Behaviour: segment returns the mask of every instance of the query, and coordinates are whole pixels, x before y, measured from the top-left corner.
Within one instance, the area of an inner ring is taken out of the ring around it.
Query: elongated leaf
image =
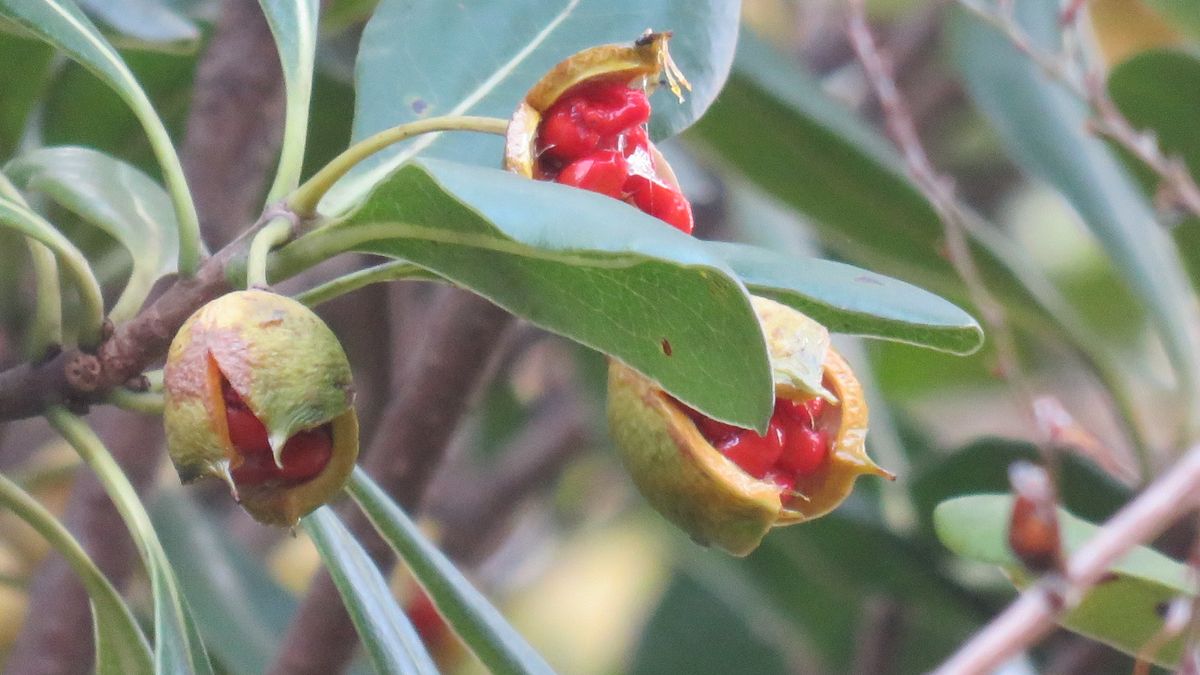
[[[1183,51],[1157,50],[1141,53],[1115,67],[1109,74],[1108,87],[1111,96],[1127,119],[1137,128],[1152,131],[1163,152],[1183,158],[1193,175],[1200,175],[1200,129],[1188,122],[1187,114],[1200,106],[1200,58]]]
[[[76,450],[95,473],[122,517],[139,552],[151,581],[154,609],[154,664],[156,673],[211,675],[213,671],[198,631],[178,587],[177,581],[142,503],[132,486],[101,440],[83,420],[62,408],[54,407],[47,411],[47,420]]]
[[[603,43],[630,43],[648,28],[674,31],[670,52],[694,88],[685,103],[679,104],[664,89],[653,97],[652,133],[659,139],[679,132],[700,116],[716,96],[727,74],[737,36],[739,0],[519,0],[501,3],[479,0],[463,2],[383,0],[365,29],[358,57],[354,141],[392,126],[425,117],[456,113],[509,118],[528,89],[554,65],[577,51]],[[438,157],[493,166],[499,164],[503,149],[500,139],[459,134],[424,137],[408,146],[381,153],[379,157],[362,165],[327,200],[328,213],[337,213],[402,162],[419,152]]]
[[[487,600],[438,549],[425,538],[415,524],[370,478],[362,469],[356,467],[347,489],[381,535],[399,554],[442,615],[479,659],[491,672],[501,674],[552,674],[552,670]]]
[[[731,76],[722,94],[686,137],[715,152],[718,159],[785,204],[809,216],[821,236],[822,245],[850,261],[963,301],[963,283],[943,254],[943,228],[934,209],[906,176],[900,159],[889,143],[821,89],[820,83],[749,33],[741,36]],[[974,256],[989,290],[1001,300],[1014,318],[1032,321],[1043,327],[1049,317],[1068,330],[1071,338],[1080,343],[1095,343],[1095,338],[1079,327],[1079,319],[1050,282],[1004,234],[973,220],[967,223]]]
[[[934,511],[939,504],[953,497],[986,492],[999,492],[1009,489],[1008,467],[1017,460],[1036,461],[1039,457],[1038,449],[1030,443],[998,438],[981,438],[947,456],[941,453],[927,455],[913,470],[909,486],[922,525],[932,532]],[[1130,499],[1131,491],[1089,461],[1073,453],[1062,453],[1056,481],[1059,503],[1073,512],[1094,520],[1107,519]]]
[[[977,322],[962,310],[939,297],[903,282],[845,264],[819,259],[798,259],[761,248],[738,244],[714,242],[707,245],[717,256],[726,261],[751,292],[769,297],[798,309],[824,325],[832,331],[888,339],[963,354],[973,353],[982,344],[983,333]]]
[[[1061,623],[1064,627],[1110,645],[1128,654],[1136,655],[1161,628],[1163,621],[1160,608],[1176,597],[1191,595],[1194,591],[1185,566],[1147,547],[1136,547],[1111,568],[1112,576],[1102,581],[1088,593],[1079,605],[1065,616]],[[1008,524],[1012,507],[1012,496],[991,494],[960,497],[942,503],[934,512],[934,523],[938,536],[948,548],[963,557],[1002,566],[1018,588],[1025,588],[1032,581],[1009,549],[1007,543]],[[1098,527],[1059,508],[1060,527],[1066,551],[1074,551],[1096,535]],[[1169,667],[1178,660],[1182,643],[1181,637],[1168,643],[1155,654],[1154,661]]]
[[[124,35],[146,43],[188,42],[198,40],[200,36],[200,32],[196,25],[161,0],[81,0],[82,7],[106,24]]]
[[[43,244],[52,251],[74,282],[80,294],[83,306],[79,323],[80,340],[84,345],[91,346],[99,343],[101,326],[104,315],[103,302],[100,288],[87,261],[75,246],[52,225],[29,208],[0,196],[0,227],[10,228]]]
[[[1190,122],[1190,117],[1200,104],[1200,60],[1188,52],[1160,50],[1141,53],[1114,68],[1109,75],[1108,86],[1110,94],[1121,111],[1136,128],[1152,132],[1165,153],[1183,160],[1194,178],[1200,178],[1200,128]],[[1196,286],[1200,288],[1200,220],[1191,218],[1173,228],[1172,235]],[[1157,176],[1135,163],[1131,167],[1140,174],[1150,195],[1159,187]]]
[[[286,117],[279,165],[274,183],[268,194],[268,203],[281,199],[298,185],[304,159],[313,79],[320,3],[316,0],[259,0],[276,42],[282,66],[286,92]]]
[[[5,64],[0,70],[0,91],[5,92],[0,98],[0,158],[6,158],[15,151],[26,127],[26,120],[42,93],[52,56],[52,50],[42,43],[0,31],[0,64]]]
[[[91,22],[71,0],[0,0],[0,15],[15,20],[47,42],[64,51],[111,87],[122,97],[140,121],[155,152],[172,198],[177,220],[180,226],[180,270],[186,273],[194,271],[202,251],[197,218],[180,162],[167,132],[148,99],[124,62]]]
[[[481,295],[529,321],[611,355],[654,378],[680,400],[716,419],[765,431],[774,397],[764,342],[745,291],[722,262],[708,253],[703,244],[615,199],[554,184],[531,181],[506,172],[431,160],[405,166],[379,185],[362,207],[346,218],[298,240],[280,253],[277,268],[285,274],[341,251],[354,249],[408,260]]]
[[[964,75],[972,98],[989,118],[1015,159],[1032,173],[1056,187],[1073,206],[1113,260],[1128,285],[1148,307],[1188,402],[1200,401],[1200,323],[1195,298],[1177,252],[1140,190],[1103,142],[1087,133],[1088,112],[1083,104],[1051,80],[1000,33],[962,9],[953,15],[951,34],[956,63]],[[1017,17],[1038,47],[1054,52],[1060,43],[1057,7],[1037,2],[1019,2],[1015,4]]]
[[[133,316],[141,306],[156,279],[174,270],[178,249],[178,231],[169,196],[150,178],[130,165],[88,148],[75,147],[40,148],[17,158],[6,167],[6,171],[23,189],[42,192],[59,204],[107,232],[130,253],[132,270],[124,291],[110,312],[110,318],[117,323]]]
[[[312,307],[371,284],[405,279],[410,280],[445,281],[440,277],[420,267],[404,261],[391,261],[353,272],[331,280],[325,283],[307,290],[294,296],[296,300]]]
[[[381,673],[413,673],[435,675],[439,672],[412,625],[392,595],[389,586],[371,559],[328,506],[324,506],[302,519],[302,525],[313,540],[340,594],[377,671]]]
[[[67,562],[79,578],[87,592],[91,603],[95,639],[96,671],[99,675],[148,675],[154,672],[150,648],[127,605],[108,580],[95,565],[82,547],[59,521],[36,500],[7,478],[0,476],[0,506],[10,510],[40,533]]]
[[[181,490],[171,490],[158,495],[150,506],[150,514],[185,595],[214,658],[231,674],[254,675],[267,672],[281,643],[289,621],[297,603],[294,597],[275,582],[265,568],[237,545],[228,534],[217,529],[207,515],[198,509]]]

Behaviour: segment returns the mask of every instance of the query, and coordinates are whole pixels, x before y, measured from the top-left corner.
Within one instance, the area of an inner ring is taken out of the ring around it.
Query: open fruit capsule
[[[635,483],[652,506],[703,545],[715,545],[739,557],[753,551],[770,528],[812,520],[831,511],[848,496],[858,475],[870,474],[892,479],[893,475],[874,464],[866,454],[867,408],[861,388],[844,360],[830,347],[826,330],[797,311],[761,297],[752,300],[768,341],[777,401],[767,436],[712,420],[678,402],[645,377],[615,360],[610,364],[608,394],[610,428]]]
[[[646,125],[651,113],[647,94],[662,78],[678,97],[689,85],[670,58],[667,45],[671,33],[648,32],[631,45],[605,45],[584,50],[559,63],[528,92],[514,114],[506,135],[505,168],[528,177],[562,183],[621,199],[689,234],[694,227],[690,205],[680,192],[673,173],[647,136]]]
[[[293,526],[300,518],[338,494],[348,479],[358,453],[358,429],[349,363],[334,333],[307,307],[289,298],[259,289],[226,294],[202,307],[185,322],[170,345],[164,373],[165,404],[164,415],[169,453],[183,483],[209,475],[225,480],[242,506],[255,518],[264,523]]]

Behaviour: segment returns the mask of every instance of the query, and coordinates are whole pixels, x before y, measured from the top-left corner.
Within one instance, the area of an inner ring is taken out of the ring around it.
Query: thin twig
[[[966,236],[968,217],[958,205],[951,182],[934,169],[917,134],[913,120],[897,87],[889,65],[878,50],[867,22],[862,0],[853,0],[850,5],[847,34],[866,74],[869,83],[880,103],[887,131],[900,150],[910,175],[936,211],[943,225],[946,252],[953,267],[964,283],[972,302],[980,312],[994,342],[1001,372],[1025,404],[1023,409],[1032,424],[1034,393],[1021,367],[1014,340],[1003,309],[987,289],[974,259]]]
[[[989,6],[981,0],[957,0],[959,4],[983,21],[1000,31],[1010,43],[1035,64],[1050,78],[1057,82],[1089,108],[1093,115],[1090,126],[1093,132],[1111,140],[1129,152],[1157,174],[1162,184],[1164,197],[1193,215],[1200,216],[1200,189],[1181,158],[1165,154],[1153,133],[1137,129],[1120,111],[1108,92],[1103,74],[1090,69],[1081,76],[1073,72],[1073,60],[1039,49],[1016,20],[1011,2]],[[1073,23],[1078,20],[1077,2],[1072,2],[1065,17]]]
[[[1200,446],[1194,446],[1178,462],[1099,529],[1097,534],[1067,559],[1063,575],[1053,584],[1042,582],[1027,589],[1009,607],[964,645],[936,671],[934,675],[959,675],[990,672],[1049,633],[1059,619],[1105,576],[1111,566],[1131,549],[1154,538],[1180,517],[1196,507],[1200,489]]]

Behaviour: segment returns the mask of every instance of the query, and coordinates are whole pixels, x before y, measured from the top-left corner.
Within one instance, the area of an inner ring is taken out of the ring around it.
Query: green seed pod
[[[867,406],[860,386],[845,361],[830,347],[826,330],[801,313],[767,299],[752,299],[769,346],[777,403],[767,437],[709,420],[672,398],[649,379],[615,360],[610,364],[608,390],[609,423],[625,464],[639,490],[655,509],[702,545],[714,545],[740,557],[752,552],[772,527],[808,521],[830,512],[848,496],[859,474],[893,477],[866,456]]]
[[[183,483],[209,475],[225,480],[243,507],[260,522],[289,526],[339,493],[348,479],[358,453],[358,423],[352,404],[354,395],[349,363],[335,335],[310,309],[289,298],[257,289],[226,294],[202,307],[185,322],[170,345],[164,373],[165,402],[164,417],[169,453]]]

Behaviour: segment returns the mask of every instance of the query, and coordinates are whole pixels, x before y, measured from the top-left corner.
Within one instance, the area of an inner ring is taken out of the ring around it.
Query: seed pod
[[[226,294],[202,307],[185,322],[170,345],[164,373],[165,402],[164,417],[169,452],[183,483],[205,476],[216,476],[226,481],[243,507],[260,522],[289,526],[340,492],[348,479],[358,453],[358,428],[349,363],[335,335],[310,309],[289,298],[257,289]]]
[[[608,393],[610,427],[625,464],[642,494],[657,510],[703,545],[714,545],[740,557],[752,552],[771,527],[803,522],[827,514],[848,496],[857,477],[865,473],[892,478],[890,473],[875,465],[865,453],[867,406],[860,386],[845,362],[829,345],[825,329],[796,311],[769,300],[754,297],[754,306],[768,341],[778,401],[767,438],[706,418],[673,399],[648,378],[615,361],[610,364]],[[752,445],[758,456],[771,455],[759,463],[742,451]],[[773,442],[770,435],[778,428],[778,440]]]
[[[627,202],[689,234],[693,226],[691,207],[681,194],[675,176],[661,154],[648,139],[645,125],[651,112],[646,94],[663,79],[681,101],[683,88],[691,88],[670,57],[667,46],[671,34],[648,32],[631,45],[604,45],[584,50],[559,63],[528,92],[511,119],[506,136],[505,168],[527,177],[554,181],[605,194]]]

